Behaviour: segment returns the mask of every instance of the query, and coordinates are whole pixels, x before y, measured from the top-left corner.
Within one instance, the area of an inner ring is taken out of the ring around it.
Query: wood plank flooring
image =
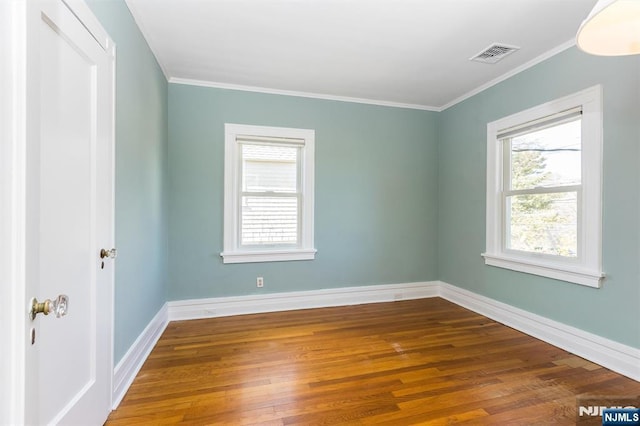
[[[640,395],[640,383],[620,375],[439,298],[408,301],[174,322],[170,323],[117,410],[112,412],[106,424],[110,426],[142,424],[232,424],[296,425],[375,424],[379,425],[446,424],[497,424],[501,425],[576,424],[576,396],[581,395]]]

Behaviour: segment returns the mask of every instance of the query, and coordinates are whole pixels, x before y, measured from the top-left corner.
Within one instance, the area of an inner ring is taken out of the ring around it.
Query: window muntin
[[[503,118],[487,124],[487,182],[486,251],[482,254],[487,265],[538,275],[593,287],[600,287],[603,279],[602,263],[602,89],[599,85]]]
[[[314,260],[316,251],[313,242],[314,164],[314,149],[315,135],[313,130],[230,124],[225,125],[224,249],[221,254],[224,263],[302,260]]]

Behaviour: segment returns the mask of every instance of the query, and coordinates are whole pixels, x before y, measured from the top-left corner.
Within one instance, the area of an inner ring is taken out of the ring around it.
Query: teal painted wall
[[[601,58],[588,56],[572,48],[441,113],[171,84],[167,83],[123,0],[88,0],[88,3],[117,44],[116,205],[116,241],[120,254],[116,270],[115,359],[117,363],[165,301],[390,283],[440,280],[640,349],[640,176],[640,58]],[[603,84],[605,105],[603,258],[607,279],[600,290],[486,266],[480,255],[485,246],[486,123],[599,83]],[[316,261],[224,265],[221,261],[223,200],[223,123],[311,128],[316,130]],[[257,290],[254,277],[265,276],[265,287]]]
[[[439,279],[449,283],[526,310],[634,347],[640,348],[640,129],[640,57],[605,58],[586,55],[575,48],[571,48],[443,112],[439,117],[440,132],[439,145]],[[487,266],[480,255],[485,250],[486,132],[487,123],[516,112],[578,91],[596,84],[603,84],[604,112],[604,158],[603,263],[607,278],[601,290]]]
[[[173,84],[169,84],[169,157],[170,161],[169,242],[169,300],[308,290],[338,287],[437,280],[437,113],[422,111]],[[242,264],[223,264],[219,255],[223,244],[223,181],[224,124],[231,123],[316,129],[315,195],[315,244],[318,251],[315,261],[304,261]],[[265,288],[256,289],[256,276],[264,276]]]
[[[167,190],[168,165],[167,148],[168,143],[167,122],[167,82],[146,42],[135,23],[124,1],[120,0],[87,0],[89,5],[116,44],[117,48],[116,73],[116,173],[115,196],[116,246],[118,250],[115,278],[115,311],[114,362],[118,362],[166,301],[168,277],[167,260],[168,249]]]

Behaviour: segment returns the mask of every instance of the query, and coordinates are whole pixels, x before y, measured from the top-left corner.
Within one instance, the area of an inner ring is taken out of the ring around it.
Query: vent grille
[[[470,58],[470,60],[479,62],[483,63],[494,64],[498,62],[510,54],[520,49],[520,48],[516,46],[512,46],[504,44],[500,44],[494,43],[480,52],[474,56]]]

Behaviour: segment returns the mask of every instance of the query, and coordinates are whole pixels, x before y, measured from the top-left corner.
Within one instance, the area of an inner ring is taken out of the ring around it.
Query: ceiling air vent
[[[514,52],[520,49],[519,47],[502,44],[494,43],[480,52],[474,56],[470,58],[470,60],[484,63],[493,64],[497,63],[505,57]]]

